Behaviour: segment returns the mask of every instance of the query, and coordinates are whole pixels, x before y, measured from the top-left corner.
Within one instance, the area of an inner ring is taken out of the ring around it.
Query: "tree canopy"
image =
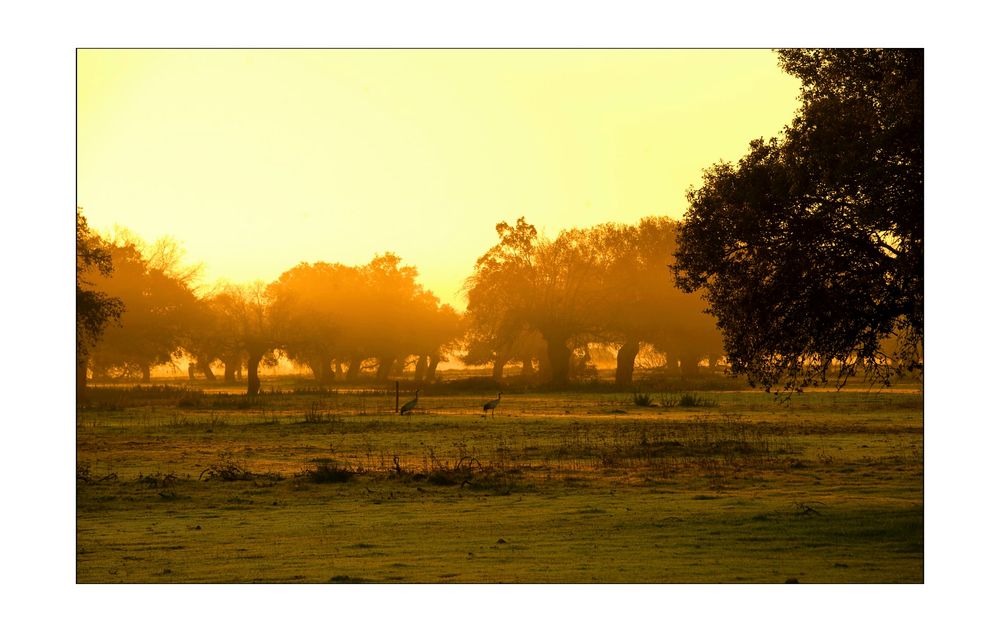
[[[600,337],[605,341],[619,345],[616,383],[622,387],[631,385],[634,363],[642,342],[652,345],[680,365],[683,375],[690,376],[696,373],[698,363],[704,355],[715,357],[721,354],[722,341],[713,319],[704,313],[707,304],[698,297],[681,291],[675,284],[669,266],[673,263],[676,244],[677,222],[666,217],[648,217],[633,225],[611,223],[593,227],[588,231],[593,249],[601,255],[600,274],[601,284],[600,299],[593,305],[592,314],[599,324]]]
[[[227,332],[227,343],[229,348],[236,351],[246,358],[247,374],[247,396],[255,396],[259,394],[261,386],[258,370],[261,362],[270,360],[271,353],[278,345],[275,336],[271,312],[271,299],[265,285],[259,282],[241,285],[233,284],[223,284],[212,296],[213,307]]]
[[[90,275],[90,280],[98,289],[121,299],[124,309],[121,318],[121,327],[108,331],[92,351],[92,361],[95,371],[102,373],[112,369],[124,374],[142,374],[144,381],[149,381],[150,367],[168,362],[179,355],[185,332],[195,315],[196,297],[188,282],[197,271],[178,267],[177,247],[168,240],[162,240],[148,248],[133,236],[123,233],[105,246],[114,268],[111,275]]]
[[[902,371],[922,370],[923,314],[923,54],[921,50],[809,50],[779,50],[781,68],[802,80],[798,113],[779,138],[752,140],[747,154],[736,164],[722,162],[706,170],[701,187],[688,192],[689,206],[679,233],[675,272],[679,285],[688,292],[704,292],[724,337],[725,351],[733,370],[747,375],[754,385],[795,389],[826,382],[833,374],[841,383],[860,369],[870,379],[886,383]]]
[[[480,257],[467,283],[470,361],[483,362],[490,349],[497,364],[532,353],[532,340],[543,340],[542,372],[551,384],[564,385],[572,376],[574,350],[592,343],[619,345],[616,381],[620,386],[629,386],[640,343],[650,343],[683,362],[684,373],[693,373],[701,356],[719,352],[721,341],[712,319],[703,314],[707,304],[676,289],[668,265],[672,260],[676,224],[666,218],[647,218],[637,225],[605,224],[589,228],[564,230],[554,239],[541,238],[533,226],[521,218],[513,226],[505,222],[497,224],[498,242]],[[494,378],[500,377],[495,364]]]
[[[378,363],[377,377],[385,380],[398,362],[414,354],[418,357],[415,374],[417,380],[433,379],[436,366],[453,341],[461,335],[459,317],[450,306],[440,305],[439,300],[416,281],[417,271],[391,252],[375,256],[366,266],[350,266],[320,262],[312,264],[303,263],[285,272],[269,288],[271,323],[279,346],[291,360],[311,367],[318,381],[332,381],[342,362],[349,362],[348,377],[356,377],[362,361],[374,358]],[[337,367],[331,373],[331,361]]]
[[[121,300],[97,289],[91,289],[96,284],[91,279],[94,275],[106,277],[110,276],[114,270],[111,255],[104,241],[90,231],[87,221],[81,209],[77,206],[76,219],[76,336],[77,382],[78,389],[82,389],[86,384],[89,353],[98,342],[110,322],[119,322],[124,306]]]

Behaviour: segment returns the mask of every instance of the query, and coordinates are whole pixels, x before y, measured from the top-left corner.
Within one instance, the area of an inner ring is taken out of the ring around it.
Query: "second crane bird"
[[[414,399],[407,402],[400,407],[400,414],[403,415],[408,414],[412,414],[413,409],[415,408],[418,402],[419,392],[418,388],[415,393]]]
[[[485,403],[483,406],[483,416],[485,416],[486,411],[490,411],[492,417],[494,414],[495,410],[499,404],[501,399],[502,393],[498,393],[498,397],[495,399]]]

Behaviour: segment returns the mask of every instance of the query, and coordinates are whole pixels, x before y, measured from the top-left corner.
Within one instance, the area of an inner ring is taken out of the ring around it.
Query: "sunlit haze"
[[[779,69],[775,52],[764,50],[83,50],[78,53],[78,204],[99,232],[120,224],[147,241],[171,235],[186,249],[188,263],[204,263],[202,282],[272,280],[300,262],[367,263],[375,253],[391,251],[419,270],[419,281],[444,301],[464,309],[461,287],[479,255],[496,242],[495,223],[523,216],[552,238],[563,228],[613,221],[632,222],[649,215],[682,216],[686,190],[700,181],[701,170],[720,160],[738,160],[752,138],[776,135],[794,113],[799,82]]]

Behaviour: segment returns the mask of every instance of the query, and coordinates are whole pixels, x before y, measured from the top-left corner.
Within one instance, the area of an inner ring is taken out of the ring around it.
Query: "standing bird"
[[[401,415],[407,414],[411,414],[413,409],[416,407],[418,401],[419,393],[420,389],[417,389],[413,400],[407,402],[401,406],[400,411]]]
[[[498,393],[497,399],[489,401],[483,405],[484,417],[487,410],[491,411],[491,416],[493,416],[496,408],[499,404],[502,393]]]

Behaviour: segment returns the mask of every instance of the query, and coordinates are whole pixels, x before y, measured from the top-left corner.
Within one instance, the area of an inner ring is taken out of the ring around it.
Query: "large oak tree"
[[[120,321],[121,327],[108,330],[93,350],[91,359],[95,372],[103,373],[112,370],[125,374],[141,375],[144,382],[150,382],[150,367],[171,361],[179,356],[179,347],[183,343],[185,331],[195,316],[196,298],[189,285],[198,268],[184,268],[179,264],[180,250],[169,240],[161,240],[149,247],[123,230],[106,245],[114,270],[109,276],[91,274],[88,278],[97,289],[120,298],[124,306]]]
[[[725,350],[734,371],[746,374],[755,385],[800,389],[836,377],[839,383],[861,370],[870,379],[886,382],[902,371],[922,370],[923,312],[923,54],[921,50],[837,50],[779,50],[781,68],[802,80],[799,111],[779,138],[753,140],[748,153],[736,164],[720,163],[707,170],[701,187],[688,193],[689,207],[680,232],[675,270],[679,284],[688,291],[705,291],[724,336]]]

